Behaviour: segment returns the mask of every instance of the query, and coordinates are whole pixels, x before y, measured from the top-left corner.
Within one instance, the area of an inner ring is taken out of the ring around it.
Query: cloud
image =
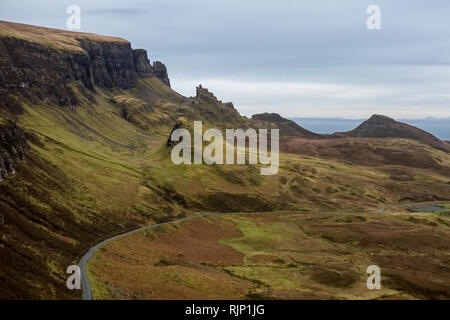
[[[82,31],[118,36],[130,40],[133,46],[147,49],[151,60],[161,60],[167,65],[174,88],[184,94],[190,94],[198,82],[212,85],[211,90],[236,103],[238,110],[248,114],[249,110],[268,111],[279,111],[287,115],[318,115],[337,116],[343,113],[356,117],[377,112],[391,112],[405,117],[428,116],[450,116],[449,100],[450,82],[450,2],[446,0],[434,0],[432,4],[419,0],[376,0],[381,9],[382,27],[381,31],[369,31],[366,27],[366,7],[375,3],[371,0],[325,0],[307,1],[285,0],[271,1],[249,0],[245,1],[175,0],[100,0],[96,1],[78,0],[82,13]],[[69,3],[46,0],[36,1],[21,1],[3,0],[0,5],[0,19],[65,28],[65,8]]]
[[[288,117],[334,117],[365,118],[376,112],[397,118],[420,118],[428,116],[443,117],[449,117],[448,107],[449,95],[433,94],[426,90],[411,92],[409,86],[399,85],[395,87],[387,85],[311,82],[252,81],[241,80],[176,78],[172,79],[172,85],[187,96],[195,95],[194,89],[199,83],[211,90],[218,98],[224,101],[232,100],[236,108],[248,116],[266,111],[280,113]]]
[[[107,8],[103,9],[92,9],[84,11],[83,13],[87,15],[123,15],[128,16],[133,15],[144,14],[144,12],[143,11],[136,8]]]

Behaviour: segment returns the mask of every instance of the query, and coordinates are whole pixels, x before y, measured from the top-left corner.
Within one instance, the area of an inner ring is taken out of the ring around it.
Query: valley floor
[[[110,242],[98,250],[88,264],[88,274],[95,299],[450,299],[450,249],[448,205],[441,210],[432,212],[414,212],[414,208],[405,206],[390,207],[381,213],[319,212],[259,214],[233,214],[203,217],[142,231]],[[368,290],[366,284],[368,275],[365,271],[369,265],[377,265],[381,268],[382,290]],[[420,210],[426,206],[418,205],[415,209]]]

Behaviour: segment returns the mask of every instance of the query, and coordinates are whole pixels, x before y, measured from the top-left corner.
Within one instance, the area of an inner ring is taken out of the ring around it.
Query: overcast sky
[[[167,65],[173,88],[184,95],[195,95],[195,86],[201,83],[224,101],[232,101],[241,113],[247,115],[263,112],[277,112],[287,117],[334,117],[365,118],[376,112],[397,118],[450,117],[450,0],[425,1],[421,0],[279,0],[275,1],[249,0],[98,0],[94,1],[0,0],[0,20],[12,21],[65,29],[68,16],[66,9],[71,3],[81,7],[81,31],[124,37],[131,41],[133,48],[146,48],[151,60],[161,60]],[[366,8],[373,3],[381,8],[381,30],[368,30]]]

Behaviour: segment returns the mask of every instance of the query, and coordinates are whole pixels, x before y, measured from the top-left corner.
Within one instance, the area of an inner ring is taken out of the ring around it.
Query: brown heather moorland
[[[89,264],[90,277],[95,279],[94,296],[98,299],[301,299],[450,299],[449,233],[450,219],[432,214],[402,212],[397,214],[327,213],[281,214],[262,214],[200,218],[190,221],[163,227],[159,230],[145,231],[107,244]],[[366,288],[366,268],[373,264],[379,265],[382,271],[382,289],[371,291]]]

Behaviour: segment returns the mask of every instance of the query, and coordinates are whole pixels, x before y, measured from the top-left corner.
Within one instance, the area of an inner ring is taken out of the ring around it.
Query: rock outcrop
[[[196,88],[196,98],[208,102],[215,104],[221,103],[222,102],[218,100],[213,93],[209,92],[210,91],[206,88],[203,88],[201,84],[197,87]]]
[[[133,60],[135,65],[135,69],[138,75],[145,78],[150,77],[154,75],[153,70],[153,68],[151,67],[149,59],[148,59],[146,50],[142,49],[137,49],[133,50]]]
[[[171,140],[172,133],[176,130],[183,127],[183,123],[179,120],[178,119],[171,131],[169,135],[166,143],[166,147],[170,149],[171,148],[176,144],[178,143]]]
[[[26,135],[24,131],[19,128],[14,122],[10,124],[1,126],[0,129],[0,183],[8,176],[15,173],[15,166],[16,162],[25,158],[25,154],[29,149],[26,139]]]
[[[234,111],[236,111],[232,102],[225,102],[225,103],[220,100],[211,92],[206,88],[205,88],[200,84],[196,89],[196,96],[195,98],[204,102],[217,105],[223,105],[233,110]]]
[[[145,78],[148,77],[156,77],[168,86],[170,87],[170,82],[166,66],[160,61],[154,61],[152,65],[150,63],[149,59],[148,59],[146,50],[142,49],[134,49],[133,54],[134,62],[136,71],[138,75]]]
[[[159,79],[168,86],[170,87],[170,81],[168,75],[167,69],[165,65],[161,62],[159,61],[155,61],[152,66],[153,74],[153,75]]]

